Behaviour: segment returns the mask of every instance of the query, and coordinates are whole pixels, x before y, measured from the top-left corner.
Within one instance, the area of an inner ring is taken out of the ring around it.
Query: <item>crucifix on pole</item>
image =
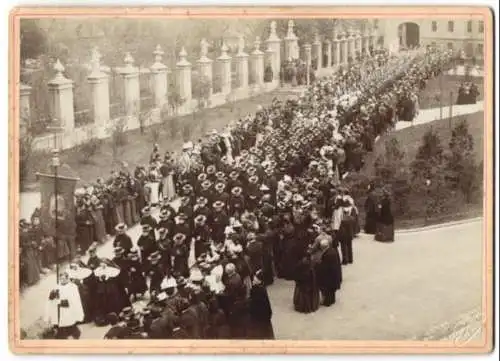
[[[63,129],[58,126],[47,127],[48,130],[53,132],[54,145],[53,145],[51,165],[54,171],[54,203],[55,213],[54,228],[56,251],[56,255],[60,254],[59,253],[58,228],[58,169],[60,165],[59,153],[57,141],[57,137],[58,133]],[[59,285],[59,260],[56,256],[56,281]]]

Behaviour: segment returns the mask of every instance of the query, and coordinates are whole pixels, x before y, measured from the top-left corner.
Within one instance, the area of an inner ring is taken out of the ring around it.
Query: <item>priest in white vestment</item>
[[[56,328],[56,339],[65,339],[70,338],[78,339],[80,336],[80,331],[77,325],[84,321],[84,313],[78,286],[69,280],[69,276],[67,272],[63,272],[60,276],[59,285],[50,292],[46,316],[46,321],[51,325]]]

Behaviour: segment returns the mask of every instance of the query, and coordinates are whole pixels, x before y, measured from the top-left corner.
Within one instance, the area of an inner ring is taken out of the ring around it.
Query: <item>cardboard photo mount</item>
[[[12,10],[9,19],[10,42],[9,67],[9,143],[10,149],[9,170],[9,341],[12,352],[19,354],[233,354],[473,354],[490,352],[493,347],[493,192],[493,103],[493,64],[494,48],[493,39],[494,27],[492,10],[483,6],[446,6],[441,7],[427,6],[367,6],[303,7],[173,7],[169,8],[149,7],[134,8],[116,7],[19,7]],[[483,320],[483,340],[466,342],[442,341],[329,341],[295,340],[254,341],[240,340],[63,340],[22,340],[20,336],[19,281],[19,185],[19,127],[20,111],[19,101],[20,83],[20,20],[31,18],[99,17],[187,19],[250,17],[257,18],[351,18],[429,18],[475,18],[484,20],[484,99],[485,103],[484,116],[484,195],[483,290],[482,304]]]

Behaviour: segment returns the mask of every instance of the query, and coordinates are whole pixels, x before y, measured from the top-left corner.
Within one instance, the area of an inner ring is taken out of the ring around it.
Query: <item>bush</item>
[[[273,70],[271,65],[267,65],[264,72],[264,82],[268,83],[273,81]]]
[[[441,141],[437,133],[432,128],[425,133],[422,139],[422,142],[417,152],[415,160],[411,163],[411,170],[414,177],[423,177],[428,179],[432,177],[435,173],[436,168],[441,169],[443,161],[443,148],[441,144]]]
[[[19,146],[20,144],[19,151],[19,155],[20,157],[19,161],[20,181],[21,185],[24,184],[29,175],[30,167],[31,162],[34,151],[33,143],[35,139],[28,133],[20,137]]]
[[[113,125],[109,128],[111,144],[113,159],[116,161],[120,153],[120,149],[127,144],[126,125],[127,117],[123,117],[116,120]]]
[[[155,126],[150,129],[151,134],[151,139],[154,144],[159,143],[160,137],[161,139],[162,129],[156,126]]]
[[[91,159],[99,152],[102,146],[103,142],[102,140],[97,138],[91,129],[87,131],[87,139],[89,140],[80,145],[79,149],[79,153],[81,153],[82,157],[81,162],[85,164],[90,163]]]
[[[453,129],[449,147],[450,151],[446,158],[446,173],[448,183],[451,189],[460,191],[467,203],[471,202],[475,192],[480,189],[480,179],[478,169],[473,153],[474,147],[473,137],[469,132],[467,121],[465,119]]]

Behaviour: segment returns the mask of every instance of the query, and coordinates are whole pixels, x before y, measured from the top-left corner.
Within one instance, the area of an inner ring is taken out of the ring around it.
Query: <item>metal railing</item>
[[[94,123],[93,111],[89,109],[85,109],[85,110],[76,111],[74,114],[75,127],[77,128],[80,127]]]

